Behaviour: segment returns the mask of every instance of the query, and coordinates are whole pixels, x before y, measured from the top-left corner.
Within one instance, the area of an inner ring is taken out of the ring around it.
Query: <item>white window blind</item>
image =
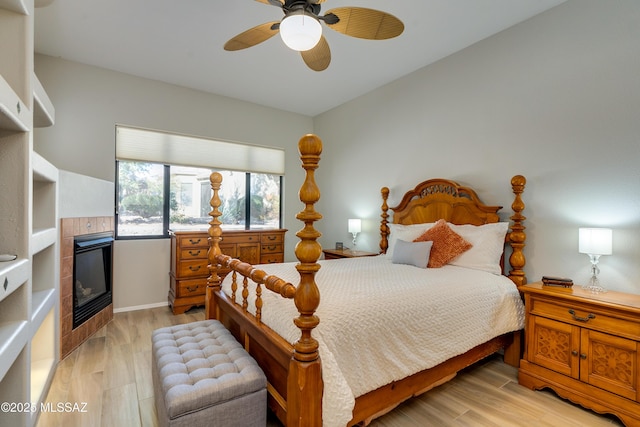
[[[192,166],[216,169],[284,175],[284,150],[280,149],[211,139],[205,138],[117,125],[116,130],[116,159],[121,160],[142,161],[173,165]]]

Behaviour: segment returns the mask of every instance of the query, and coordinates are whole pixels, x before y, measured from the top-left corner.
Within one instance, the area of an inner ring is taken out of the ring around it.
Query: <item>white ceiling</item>
[[[317,72],[308,69],[298,53],[287,49],[278,36],[251,48],[234,52],[223,51],[223,45],[227,40],[247,29],[266,22],[280,20],[283,16],[280,8],[250,0],[55,0],[48,6],[35,9],[35,50],[39,53],[226,96],[288,111],[314,116],[414,71],[559,4],[566,0],[329,0],[322,6],[322,14],[335,7],[351,6],[366,7],[391,13],[404,22],[406,30],[398,38],[382,41],[361,40],[338,33],[323,25],[324,34],[331,47],[332,61],[327,71]]]

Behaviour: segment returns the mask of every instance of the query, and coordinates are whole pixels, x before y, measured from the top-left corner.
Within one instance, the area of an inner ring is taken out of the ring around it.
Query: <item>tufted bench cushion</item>
[[[205,426],[266,426],[266,377],[256,362],[235,339],[229,331],[217,320],[207,320],[157,329],[152,334],[152,365],[155,400],[159,426],[186,426],[190,427]]]

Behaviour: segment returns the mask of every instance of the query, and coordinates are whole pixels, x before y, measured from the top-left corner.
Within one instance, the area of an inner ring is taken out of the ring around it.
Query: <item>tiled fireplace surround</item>
[[[73,329],[73,296],[74,240],[75,236],[83,235],[114,230],[114,217],[77,217],[61,219],[61,241],[60,296],[60,336],[61,341],[60,346],[61,358],[64,358],[96,332],[113,319],[113,304],[109,305],[77,328]]]

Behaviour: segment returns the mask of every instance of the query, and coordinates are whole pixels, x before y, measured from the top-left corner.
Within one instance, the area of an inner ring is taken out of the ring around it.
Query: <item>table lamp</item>
[[[352,234],[353,236],[353,248],[355,249],[356,244],[356,240],[357,234],[361,232],[361,219],[349,219],[348,222],[348,232]]]
[[[592,292],[606,292],[606,290],[600,283],[598,276],[600,270],[598,266],[600,255],[612,255],[612,230],[607,228],[579,228],[579,252],[589,255],[591,263],[591,277],[587,285],[582,287]]]

